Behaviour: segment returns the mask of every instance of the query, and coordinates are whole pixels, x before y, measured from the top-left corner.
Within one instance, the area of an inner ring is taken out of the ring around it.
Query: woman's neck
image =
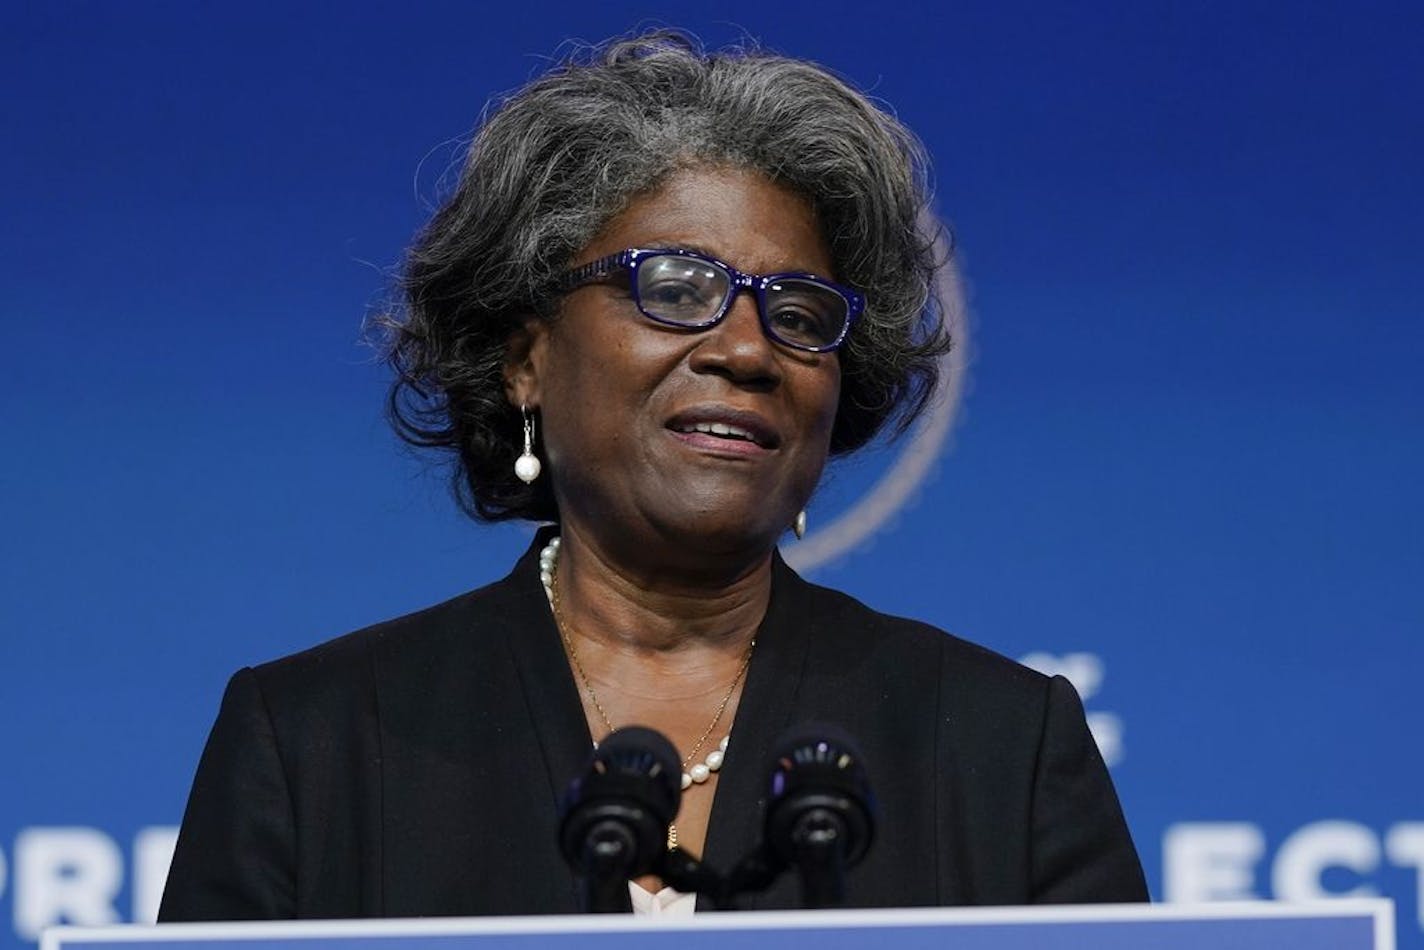
[[[668,661],[678,654],[721,653],[740,657],[765,616],[770,594],[771,552],[756,557],[718,559],[693,569],[674,558],[637,560],[616,557],[609,547],[568,524],[562,532],[556,571],[563,614],[581,637],[623,655],[661,656]]]

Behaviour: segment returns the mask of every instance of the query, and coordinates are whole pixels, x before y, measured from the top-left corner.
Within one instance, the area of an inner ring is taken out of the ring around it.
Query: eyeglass
[[[617,268],[627,269],[634,303],[643,315],[660,324],[687,329],[709,329],[724,320],[737,293],[746,288],[754,293],[763,330],[770,339],[792,348],[813,352],[835,351],[843,344],[851,325],[864,309],[863,294],[808,273],[794,272],[760,276],[742,273],[728,264],[697,252],[678,249],[634,249],[618,252],[565,272],[556,283],[562,293],[606,279]]]

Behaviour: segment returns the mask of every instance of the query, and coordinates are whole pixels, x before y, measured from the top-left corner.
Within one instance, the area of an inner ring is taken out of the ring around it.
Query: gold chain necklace
[[[590,678],[583,667],[570,633],[570,629],[562,614],[556,566],[560,538],[556,537],[541,551],[540,560],[541,576],[558,630],[572,664],[590,701],[609,733],[616,730],[599,699]],[[740,667],[719,704],[712,720],[681,763],[682,772],[681,783],[683,789],[706,782],[712,773],[720,770],[730,737],[723,738],[718,748],[709,753],[705,762],[689,767],[720,722],[731,699],[746,674],[756,642],[754,637],[749,643]],[[669,825],[667,846],[670,850],[677,846],[677,830],[674,822]]]

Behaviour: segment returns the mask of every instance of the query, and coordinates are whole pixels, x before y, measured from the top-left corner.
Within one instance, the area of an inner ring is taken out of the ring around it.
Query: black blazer
[[[591,735],[536,569],[540,537],[505,580],[418,613],[376,626],[233,676],[199,765],[161,907],[162,921],[577,913],[575,881],[555,846],[558,799],[590,755]],[[847,876],[848,901],[855,906],[1011,904],[1146,900],[1145,881],[1115,794],[1072,687],[921,623],[880,615],[846,595],[807,584],[777,557],[771,593],[714,800],[704,859],[724,871],[758,842],[769,747],[786,727],[811,720],[835,722],[859,740],[881,808],[877,837],[865,861]],[[745,905],[754,908],[795,908],[798,895],[790,876]]]

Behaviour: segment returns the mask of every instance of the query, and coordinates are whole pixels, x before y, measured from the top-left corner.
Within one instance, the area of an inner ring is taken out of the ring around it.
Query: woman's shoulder
[[[834,643],[833,651],[857,651],[872,643],[875,653],[882,655],[885,663],[904,669],[909,663],[920,670],[938,669],[941,679],[957,687],[999,696],[1012,702],[1042,697],[1048,686],[1048,677],[988,647],[925,622],[878,611],[849,594],[803,581],[822,618],[820,635]]]
[[[479,655],[497,647],[499,633],[519,618],[521,593],[507,578],[475,590],[466,592],[439,603],[347,633],[292,654],[253,666],[253,672],[264,694],[291,697],[349,694],[355,684],[373,684],[379,674],[383,680],[404,674],[420,677],[423,672],[448,664],[456,656],[479,662]]]

